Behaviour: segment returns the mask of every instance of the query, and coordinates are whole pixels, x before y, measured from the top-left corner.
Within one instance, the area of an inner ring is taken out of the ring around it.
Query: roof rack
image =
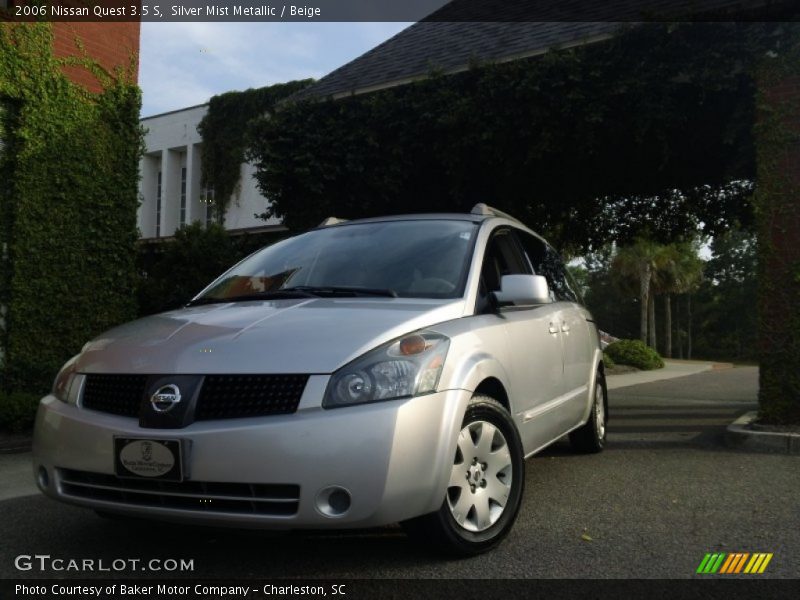
[[[348,219],[343,219],[331,216],[322,221],[317,227],[325,227],[340,224],[348,221]]]
[[[471,209],[470,213],[475,215],[500,217],[508,219],[518,223],[522,223],[518,219],[500,210],[483,203],[478,203]]]

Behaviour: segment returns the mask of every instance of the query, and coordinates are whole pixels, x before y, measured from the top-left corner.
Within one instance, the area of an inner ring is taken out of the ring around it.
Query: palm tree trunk
[[[671,300],[671,295],[668,293],[664,295],[665,301],[665,342],[664,348],[665,350],[664,355],[667,359],[672,357],[672,323]]]
[[[648,309],[648,327],[650,347],[655,350],[657,347],[657,341],[655,315],[655,295],[651,289],[649,296]]]
[[[682,312],[680,300],[681,295],[676,295],[676,323],[675,327],[676,333],[676,342],[679,359],[683,359],[683,327]]]
[[[645,264],[640,270],[640,338],[643,343],[647,344],[648,326],[648,311],[651,273],[649,264]]]
[[[692,324],[691,301],[691,294],[687,294],[687,359],[691,361],[692,353]]]

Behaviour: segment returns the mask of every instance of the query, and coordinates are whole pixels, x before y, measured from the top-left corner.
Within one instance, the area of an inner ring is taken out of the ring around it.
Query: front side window
[[[501,277],[505,275],[530,273],[529,269],[525,266],[524,258],[510,229],[503,228],[493,232],[487,244],[481,269],[481,274],[476,307],[476,312],[480,313],[488,310],[492,307],[489,298],[489,293],[501,290]]]
[[[346,292],[426,298],[453,298],[462,297],[478,225],[469,221],[447,220],[409,220],[366,223],[357,223],[314,230],[267,247],[239,264],[212,284],[194,303],[253,297],[267,293],[293,290],[321,294]]]
[[[545,276],[555,300],[571,302],[578,302],[578,296],[569,282],[562,259],[554,249],[538,238],[526,232],[521,231],[517,233],[535,274]]]

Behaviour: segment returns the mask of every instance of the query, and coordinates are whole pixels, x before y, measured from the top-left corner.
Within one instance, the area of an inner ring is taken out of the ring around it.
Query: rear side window
[[[579,298],[570,282],[562,259],[554,249],[535,236],[523,231],[517,231],[517,235],[523,247],[528,260],[535,274],[542,275],[546,278],[552,294],[557,301],[580,302]]]

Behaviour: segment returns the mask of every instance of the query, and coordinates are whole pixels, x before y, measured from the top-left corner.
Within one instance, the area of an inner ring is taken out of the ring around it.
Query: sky
[[[141,26],[140,65],[139,82],[143,92],[142,117],[205,103],[211,96],[233,90],[241,90],[311,77],[319,78],[360,55],[407,27],[411,23],[333,23],[321,22],[299,23],[225,23],[143,22]]]

